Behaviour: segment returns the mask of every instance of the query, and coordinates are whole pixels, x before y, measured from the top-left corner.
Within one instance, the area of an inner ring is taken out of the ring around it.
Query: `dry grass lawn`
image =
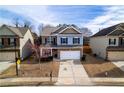
[[[54,77],[58,77],[59,67],[59,62],[41,62],[41,64],[38,63],[40,62],[34,61],[34,60],[31,56],[30,58],[25,60],[21,63],[19,73],[19,77],[49,77],[51,72],[52,72],[52,76]],[[17,66],[13,65],[10,67],[1,74],[0,77],[1,78],[16,77],[16,67]]]
[[[86,62],[81,61],[83,62],[82,63],[86,71],[90,77],[124,77],[124,72],[112,63],[108,61],[108,62],[103,60],[99,58],[96,58],[90,55],[87,55]]]

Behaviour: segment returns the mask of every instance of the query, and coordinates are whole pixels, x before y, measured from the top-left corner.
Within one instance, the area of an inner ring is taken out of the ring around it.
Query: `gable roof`
[[[78,29],[71,26],[61,26],[59,27],[47,27],[43,28],[43,31],[41,32],[41,36],[48,36],[53,34],[57,34],[60,33],[69,28],[73,28],[75,30],[79,33],[81,33]]]
[[[0,28],[4,27],[8,28],[8,29],[20,37],[23,37],[26,33],[28,30],[28,28],[22,27],[15,27],[4,25]]]
[[[107,28],[105,28],[101,30],[92,36],[92,37],[103,36],[107,36],[105,35],[112,36],[117,36],[123,33],[124,29],[123,31],[124,27],[124,23],[121,23]]]

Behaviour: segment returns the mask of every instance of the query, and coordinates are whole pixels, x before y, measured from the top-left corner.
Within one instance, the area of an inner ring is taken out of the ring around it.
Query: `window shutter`
[[[109,46],[111,43],[111,39],[109,39]]]
[[[8,38],[8,45],[10,45],[10,38]]]
[[[120,41],[120,45],[122,45],[122,41],[123,39],[121,37]]]
[[[62,37],[61,39],[61,45],[62,43]]]
[[[78,44],[80,44],[80,38],[78,38]]]
[[[16,38],[14,38],[14,44],[16,47]]]
[[[66,38],[66,44],[68,44],[68,38]]]
[[[4,45],[4,38],[2,38],[2,45]]]
[[[73,39],[73,45],[74,43],[74,37]]]
[[[114,46],[116,43],[116,39],[114,39]]]

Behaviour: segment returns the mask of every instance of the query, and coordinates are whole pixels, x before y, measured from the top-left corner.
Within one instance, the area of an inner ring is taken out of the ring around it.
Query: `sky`
[[[110,5],[112,6],[98,5],[46,5],[34,5],[30,6],[28,5],[24,6],[20,5],[16,6],[7,6],[1,5],[0,8],[0,22],[1,26],[3,24],[13,25],[13,19],[17,18],[22,21],[27,20],[25,21],[30,21],[34,26],[37,33],[38,33],[38,31],[37,29],[39,24],[45,24],[43,25],[50,24],[56,26],[56,25],[61,24],[74,24],[80,27],[85,27],[89,28],[92,32],[94,34],[98,32],[99,30],[116,24],[124,22],[124,6],[118,6]]]

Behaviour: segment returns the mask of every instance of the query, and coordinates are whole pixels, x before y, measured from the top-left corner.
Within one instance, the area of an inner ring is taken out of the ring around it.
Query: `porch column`
[[[42,48],[40,48],[40,57],[42,57]]]
[[[51,49],[51,57],[52,55],[52,47]]]

